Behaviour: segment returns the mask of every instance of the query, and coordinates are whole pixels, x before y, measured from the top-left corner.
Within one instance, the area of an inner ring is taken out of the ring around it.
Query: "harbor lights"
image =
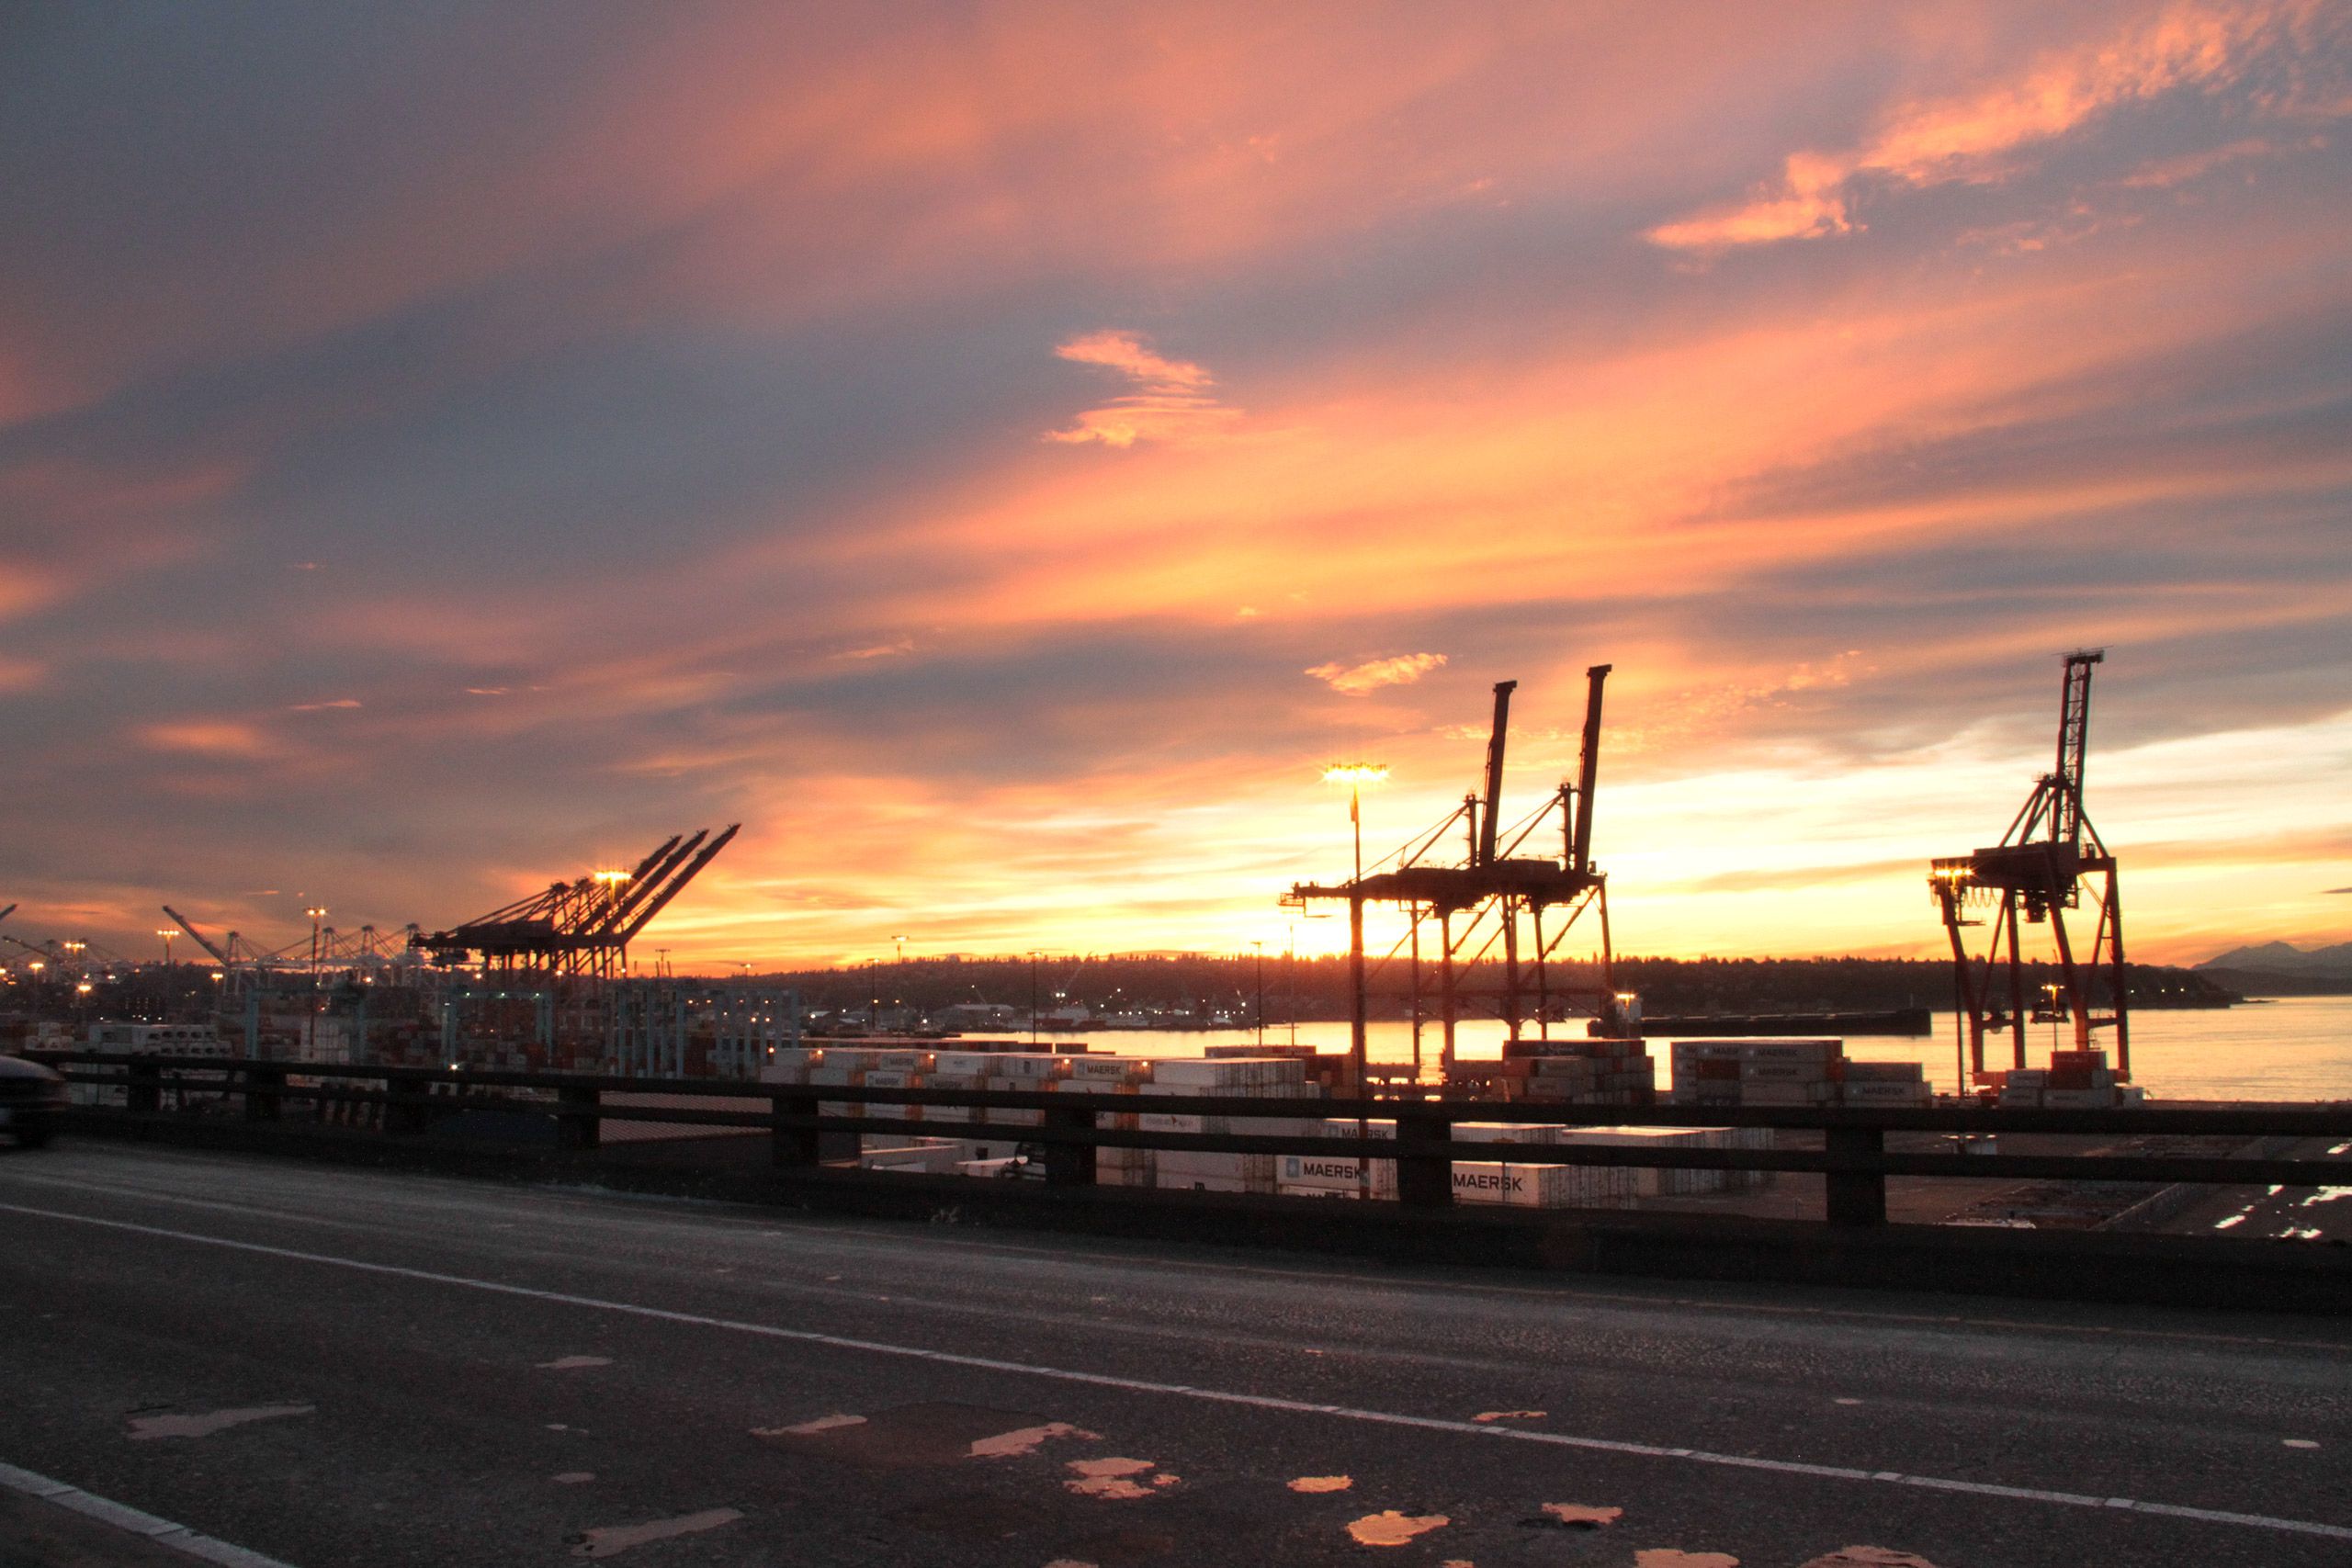
[[[156,928],[153,933],[162,939],[164,949],[164,964],[167,971],[172,965],[172,944],[175,932],[170,928]]]

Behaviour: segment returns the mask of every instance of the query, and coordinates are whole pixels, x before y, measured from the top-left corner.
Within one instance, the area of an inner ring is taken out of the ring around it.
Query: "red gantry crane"
[[[598,872],[571,882],[557,882],[544,891],[447,931],[413,936],[412,944],[445,968],[465,965],[477,952],[487,972],[506,979],[577,976],[614,979],[623,975],[628,944],[738,834],[739,823],[712,838],[710,829],[667,840],[629,872]]]
[[[2045,1018],[2071,1020],[2075,1050],[2091,1050],[2098,1031],[2112,1029],[2119,1081],[2130,1077],[2128,1004],[2117,862],[2084,812],[2083,795],[2091,676],[2105,650],[2084,650],[2066,655],[2055,771],[2041,776],[1998,845],[1932,862],[1930,880],[1951,942],[1973,1075],[1984,1075],[1985,1034],[2006,1027],[2011,1033],[2014,1067],[2026,1067],[2029,1006],[2020,942],[2020,922],[2050,926],[2060,977],[2037,998]],[[2066,912],[2080,908],[2087,886],[2098,912],[2090,946],[2078,951],[2067,928]],[[2103,972],[2108,978],[2109,1010],[2095,1010],[2091,980]],[[1964,931],[1980,926],[1990,928],[1982,955],[1972,955]],[[1983,921],[1967,918],[1972,909],[1989,912]]]
[[[1464,976],[1500,948],[1499,986],[1486,996],[1515,1041],[1531,1022],[1544,1035],[1554,1016],[1574,1010],[1618,1022],[1608,923],[1607,878],[1591,861],[1594,795],[1599,763],[1603,683],[1612,665],[1590,666],[1577,775],[1560,784],[1529,817],[1505,827],[1499,806],[1512,681],[1495,684],[1493,721],[1480,795],[1469,795],[1442,821],[1392,855],[1394,866],[1361,874],[1339,885],[1297,884],[1284,901],[1299,907],[1311,900],[1345,900],[1350,919],[1353,1058],[1361,1075],[1366,1055],[1367,980],[1363,917],[1367,902],[1398,906],[1408,918],[1408,932],[1374,968],[1405,954],[1409,970],[1417,1061],[1423,1011],[1424,931],[1434,937],[1443,1068],[1452,1076],[1457,1023],[1464,1010]],[[1589,909],[1597,912],[1600,961],[1591,985],[1564,984],[1549,965],[1571,929]],[[1460,827],[1463,863],[1446,863],[1436,857]],[[1558,853],[1532,852],[1548,823],[1557,834]]]

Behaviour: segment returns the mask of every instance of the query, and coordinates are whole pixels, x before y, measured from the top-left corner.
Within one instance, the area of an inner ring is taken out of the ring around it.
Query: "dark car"
[[[13,1135],[23,1147],[37,1148],[46,1145],[54,1134],[58,1116],[67,1103],[68,1094],[65,1078],[46,1066],[12,1056],[0,1055],[0,1135]]]

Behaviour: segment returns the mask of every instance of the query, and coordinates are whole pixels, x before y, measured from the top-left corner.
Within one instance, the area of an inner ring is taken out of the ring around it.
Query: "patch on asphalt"
[[[723,1507],[633,1525],[592,1528],[573,1539],[572,1556],[592,1559],[608,1557],[649,1542],[720,1528],[744,1517],[740,1510]]]
[[[1181,1477],[1157,1471],[1156,1461],[1122,1457],[1069,1461],[1067,1466],[1074,1477],[1064,1482],[1065,1488],[1074,1495],[1109,1500],[1133,1500],[1148,1497],[1180,1483]]]
[[[1871,1546],[1848,1546],[1834,1552],[1810,1560],[1800,1568],[1935,1568],[1934,1564],[1915,1554]]]
[[[1296,1493],[1308,1494],[1330,1493],[1347,1490],[1352,1485],[1351,1478],[1345,1475],[1329,1476],[1304,1476],[1294,1479],[1287,1483],[1289,1489]]]
[[[1739,1560],[1730,1554],[1709,1551],[1689,1551],[1669,1548],[1638,1550],[1635,1556],[1635,1568],[1740,1568]]]
[[[130,1417],[128,1437],[134,1441],[173,1438],[203,1438],[232,1427],[253,1422],[315,1414],[315,1406],[309,1404],[287,1404],[197,1413]]]
[[[754,1429],[752,1435],[771,1447],[876,1470],[895,1470],[954,1464],[972,1458],[1028,1453],[1051,1437],[1093,1437],[1075,1427],[1032,1414],[944,1402],[903,1405],[854,1416],[833,1416],[791,1427]]]
[[[1615,1524],[1623,1516],[1622,1507],[1558,1503],[1541,1504],[1543,1513],[1535,1517],[1521,1521],[1522,1525],[1531,1527],[1596,1529]]]
[[[978,1459],[994,1459],[1033,1454],[1045,1441],[1062,1438],[1088,1441],[1100,1441],[1100,1435],[1064,1422],[1052,1422],[1001,1433],[992,1437],[977,1439],[970,1444],[967,1457]]]
[[[1548,1413],[1541,1410],[1506,1410],[1483,1412],[1473,1416],[1474,1423],[1489,1424],[1501,1420],[1543,1419]]]
[[[1418,1537],[1451,1524],[1449,1517],[1442,1514],[1412,1516],[1392,1509],[1363,1517],[1349,1523],[1347,1531],[1358,1544],[1372,1547],[1396,1547],[1406,1545]]]
[[[612,1364],[609,1358],[587,1355],[573,1355],[541,1363],[535,1364],[540,1370],[571,1371],[608,1366]]]

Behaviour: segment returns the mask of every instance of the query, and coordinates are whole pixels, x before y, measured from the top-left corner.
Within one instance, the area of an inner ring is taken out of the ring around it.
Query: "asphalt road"
[[[2352,1553],[2352,1324],[1463,1273],[799,1216],[730,1207],[323,1168],[267,1159],[73,1144],[0,1160],[0,1459],[303,1567],[555,1562],[616,1555],[635,1564],[1431,1564],[1795,1568],[1865,1546],[1947,1568],[2158,1564],[2345,1564]],[[1623,1512],[1589,1529],[1563,1525],[1548,1506]]]

